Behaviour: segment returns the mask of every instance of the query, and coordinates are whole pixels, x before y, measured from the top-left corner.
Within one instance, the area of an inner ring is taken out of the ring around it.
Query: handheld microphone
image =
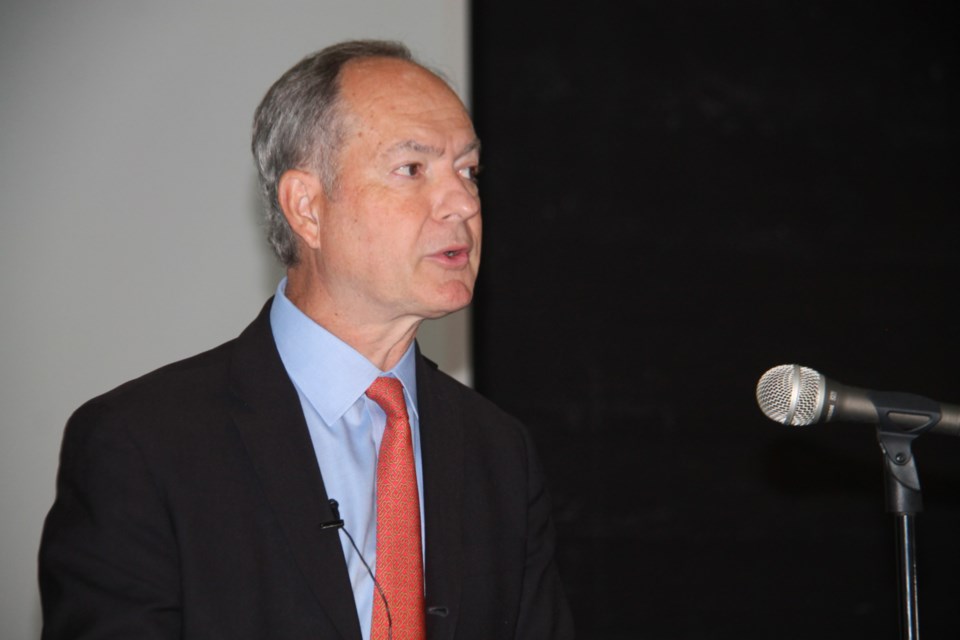
[[[757,402],[764,414],[773,421],[792,426],[803,426],[824,422],[854,422],[893,425],[905,433],[928,431],[960,437],[960,406],[941,403],[922,396],[907,393],[878,391],[843,385],[827,378],[813,369],[794,364],[775,366],[761,376],[756,389]]]

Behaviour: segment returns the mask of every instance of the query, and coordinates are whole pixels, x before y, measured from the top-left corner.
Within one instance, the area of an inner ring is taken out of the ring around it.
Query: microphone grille
[[[825,381],[822,375],[812,369],[798,365],[792,364],[773,367],[761,376],[756,389],[756,396],[759,407],[768,418],[780,423],[793,426],[804,426],[817,422],[821,409],[825,386]]]

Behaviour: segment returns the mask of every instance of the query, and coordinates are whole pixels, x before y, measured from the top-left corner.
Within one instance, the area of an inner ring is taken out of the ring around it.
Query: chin
[[[448,283],[439,291],[437,296],[424,305],[429,310],[423,316],[427,318],[439,318],[450,314],[460,310],[468,306],[472,300],[473,292],[472,287],[468,287],[462,283]]]

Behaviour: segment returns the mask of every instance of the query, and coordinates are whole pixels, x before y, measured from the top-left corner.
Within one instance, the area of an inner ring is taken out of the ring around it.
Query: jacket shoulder
[[[153,417],[182,415],[191,410],[210,406],[212,402],[222,404],[229,391],[231,383],[230,373],[238,359],[244,359],[243,367],[256,369],[269,355],[270,349],[274,349],[269,323],[269,310],[272,298],[263,308],[257,318],[238,336],[204,352],[166,365],[122,384],[88,401],[75,412],[71,420],[119,412],[127,417],[134,416],[147,422]]]
[[[106,411],[133,408],[145,413],[189,401],[189,399],[220,392],[226,388],[227,375],[234,339],[202,353],[166,365],[122,384],[84,403],[74,414],[74,418],[81,417]]]
[[[422,368],[424,372],[421,378],[424,383],[424,392],[434,397],[423,399],[433,407],[438,398],[447,410],[460,417],[465,427],[483,431],[490,435],[497,435],[520,439],[526,442],[529,438],[528,430],[521,421],[478,392],[442,371],[429,359],[421,357]]]

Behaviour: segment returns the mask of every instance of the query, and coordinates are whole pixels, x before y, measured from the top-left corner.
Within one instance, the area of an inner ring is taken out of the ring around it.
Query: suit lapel
[[[418,355],[417,378],[425,510],[427,636],[431,640],[445,640],[453,638],[458,616],[462,576],[462,509],[463,417],[452,397],[460,390],[442,378],[432,363]]]
[[[345,640],[361,640],[359,622],[337,529],[321,529],[320,524],[333,519],[298,395],[288,377],[277,352],[270,327],[268,302],[259,316],[238,339],[231,363],[230,384],[235,401],[231,406],[232,415],[251,459],[267,499],[288,539],[296,562],[327,616]]]

